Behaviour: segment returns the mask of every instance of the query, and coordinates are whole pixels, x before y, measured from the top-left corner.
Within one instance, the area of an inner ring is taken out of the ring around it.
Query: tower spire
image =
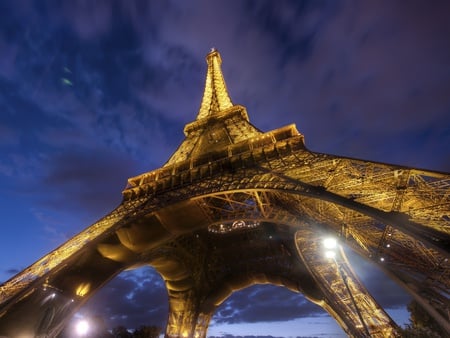
[[[199,111],[197,116],[197,120],[204,118],[231,107],[233,106],[233,104],[228,93],[221,69],[222,60],[218,51],[214,48],[212,48],[210,53],[206,56],[207,66],[207,72],[204,92]]]

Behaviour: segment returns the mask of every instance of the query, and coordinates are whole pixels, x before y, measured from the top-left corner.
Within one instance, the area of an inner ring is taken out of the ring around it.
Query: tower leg
[[[203,313],[200,309],[200,300],[195,291],[191,289],[183,291],[169,291],[169,314],[165,337],[170,338],[205,338],[209,323],[213,313]]]
[[[378,305],[365,288],[352,270],[342,249],[337,245],[333,254],[329,254],[329,257],[325,257],[325,248],[322,243],[324,238],[311,227],[306,225],[295,234],[296,246],[300,257],[321,289],[324,298],[316,302],[333,316],[348,335],[354,337],[393,337],[398,336],[398,329],[396,325],[384,310]]]

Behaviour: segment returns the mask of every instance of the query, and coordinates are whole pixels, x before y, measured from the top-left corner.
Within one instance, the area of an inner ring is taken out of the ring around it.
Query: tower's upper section
[[[230,145],[239,143],[262,133],[249,122],[248,116],[245,107],[233,104],[228,93],[221,68],[221,56],[217,50],[213,49],[206,57],[207,65],[207,72],[203,96],[198,114],[195,120],[185,126],[184,131],[186,138],[167,162],[166,166],[187,160],[202,157],[207,157],[214,153],[220,152]]]
[[[233,106],[233,104],[228,93],[221,69],[221,65],[222,61],[219,53],[214,47],[206,57],[207,65],[207,72],[204,92],[199,111],[197,116],[197,120],[204,118],[224,110]]]
[[[200,173],[199,167],[220,161],[241,161],[241,155],[246,154],[252,157],[257,153],[261,154],[267,146],[273,150],[277,142],[283,142],[282,148],[286,145],[286,140],[292,139],[293,144],[304,146],[303,137],[296,129],[295,124],[264,133],[254,126],[250,121],[245,106],[233,104],[228,93],[221,68],[221,56],[217,50],[213,49],[206,57],[207,65],[207,72],[203,96],[196,119],[185,126],[184,130],[185,138],[162,168],[133,177],[128,180],[128,185],[124,193],[125,198],[131,198],[134,194],[144,192],[138,187],[160,182],[174,175],[186,175],[186,170],[193,173],[188,174]],[[179,183],[186,178],[181,179],[177,178]],[[175,180],[169,183],[173,186]]]

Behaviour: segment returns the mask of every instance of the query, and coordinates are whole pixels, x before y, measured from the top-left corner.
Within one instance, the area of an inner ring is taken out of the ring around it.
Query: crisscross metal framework
[[[210,320],[216,308],[233,292],[257,283],[272,283],[302,293],[332,315],[350,337],[384,337],[398,335],[398,327],[359,281],[342,250],[337,250],[335,259],[324,258],[322,238],[332,235],[344,246],[376,264],[401,285],[449,332],[450,257],[450,174],[312,152],[305,147],[303,137],[293,125],[263,133],[250,123],[245,108],[231,103],[220,68],[220,55],[214,50],[207,57],[208,66],[205,90],[197,119],[185,127],[186,138],[163,167],[129,179],[120,205],[110,213],[0,286],[0,334],[12,337],[54,337],[60,332],[69,318],[101,287],[124,269],[145,265],[152,265],[163,277],[168,292],[169,310],[166,337],[205,337]]]

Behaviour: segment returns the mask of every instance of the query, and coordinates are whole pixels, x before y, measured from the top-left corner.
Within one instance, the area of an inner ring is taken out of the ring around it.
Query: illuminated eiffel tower
[[[221,57],[215,49],[207,55],[207,73],[204,94],[196,120],[185,127],[185,139],[163,167],[129,179],[120,205],[109,214],[0,286],[0,335],[11,337],[55,337],[70,318],[98,289],[123,270],[146,265],[153,266],[163,278],[168,292],[169,310],[166,337],[205,337],[209,322],[216,308],[235,291],[255,284],[270,283],[301,293],[328,312],[350,337],[388,337],[398,335],[398,327],[371,296],[355,275],[342,249],[344,245],[380,267],[411,294],[449,334],[450,253],[450,174],[312,152],[305,147],[303,135],[292,124],[266,133],[251,125],[245,107],[231,103],[221,71]]]

